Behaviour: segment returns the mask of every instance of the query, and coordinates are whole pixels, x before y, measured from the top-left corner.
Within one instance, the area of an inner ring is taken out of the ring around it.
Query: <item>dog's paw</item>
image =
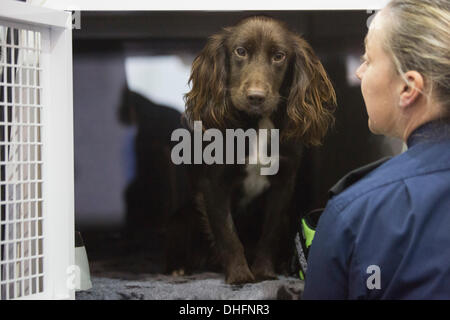
[[[233,268],[230,272],[227,272],[226,277],[226,283],[234,285],[239,284],[250,283],[255,282],[255,278],[250,270],[246,264],[245,266],[241,266]]]
[[[268,262],[264,263],[258,263],[253,265],[251,269],[254,276],[257,281],[272,280],[276,280],[277,278],[274,271],[272,264]]]

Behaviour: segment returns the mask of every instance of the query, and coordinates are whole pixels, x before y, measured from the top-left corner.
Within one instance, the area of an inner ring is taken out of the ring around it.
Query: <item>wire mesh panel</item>
[[[1,188],[0,201],[1,207],[0,232],[0,298],[4,300],[24,297],[42,292],[44,288],[44,263],[43,202],[42,151],[43,143],[41,138],[42,122],[42,90],[41,81],[42,77],[41,58],[41,32],[19,27],[12,27],[2,23],[0,27],[0,165],[1,175],[0,184]]]

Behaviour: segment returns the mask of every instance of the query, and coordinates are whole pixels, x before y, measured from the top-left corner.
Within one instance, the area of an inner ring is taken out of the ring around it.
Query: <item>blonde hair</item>
[[[385,36],[385,49],[391,56],[399,74],[403,75],[410,70],[414,70],[422,74],[425,80],[425,86],[429,95],[436,98],[444,107],[444,116],[450,116],[450,0],[391,0],[388,4],[385,11],[390,15],[387,32]]]

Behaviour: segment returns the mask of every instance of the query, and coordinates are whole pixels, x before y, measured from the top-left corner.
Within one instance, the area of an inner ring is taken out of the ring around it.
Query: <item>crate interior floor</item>
[[[163,258],[160,237],[151,234],[143,246],[142,241],[134,242],[126,238],[121,230],[86,230],[81,232],[88,256],[92,283],[93,287],[89,290],[76,292],[76,300],[177,300],[181,299],[190,300],[213,300],[217,299],[230,300],[246,299],[251,300],[282,299],[280,300],[299,299],[303,290],[304,282],[295,277],[279,276],[277,280],[241,285],[226,285],[222,274],[209,272],[179,276],[165,275],[163,268]]]

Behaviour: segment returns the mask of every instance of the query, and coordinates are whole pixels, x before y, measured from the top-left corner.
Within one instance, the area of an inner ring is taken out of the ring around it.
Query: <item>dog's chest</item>
[[[259,136],[259,130],[258,130],[258,137],[249,147],[249,155],[246,162],[247,164],[245,168],[245,177],[242,183],[243,198],[239,201],[241,206],[245,206],[262,193],[270,187],[270,182],[267,175],[261,175],[261,169],[262,165],[260,160],[260,156],[258,152],[258,141],[264,138],[263,145],[267,146],[269,134]],[[259,121],[258,125],[259,129],[266,129],[269,130],[274,128],[272,121],[268,118],[264,118]],[[251,163],[257,163],[255,164],[249,164]]]

